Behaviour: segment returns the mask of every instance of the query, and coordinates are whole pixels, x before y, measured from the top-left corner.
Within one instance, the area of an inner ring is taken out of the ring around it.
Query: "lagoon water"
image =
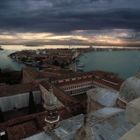
[[[0,69],[7,69],[20,70],[25,66],[23,65],[18,63],[13,60],[9,57],[7,56],[11,53],[15,51],[9,50],[3,50],[5,51],[0,51]]]
[[[108,51],[94,52],[86,53],[80,56],[79,60],[81,61],[79,63],[85,64],[84,71],[99,70],[114,72],[119,74],[121,76],[119,77],[127,78],[135,74],[140,68],[140,51],[134,51],[130,50],[132,51]],[[31,47],[12,45],[7,45],[5,46],[1,46],[5,49],[4,51],[0,51],[0,68],[11,68],[16,70],[20,70],[25,65],[19,64],[8,57],[9,54],[13,52],[18,50],[29,49],[37,49],[48,48],[48,46],[39,47]],[[49,47],[53,48],[62,47],[64,48],[69,46],[62,46],[58,45],[60,46],[49,46]]]
[[[62,45],[64,46],[60,45],[52,45],[36,46],[32,46],[16,45],[2,45],[2,48],[5,50],[1,51],[0,52],[0,69],[7,69],[5,68],[16,70],[20,70],[25,66],[16,62],[7,56],[10,55],[8,54],[15,52],[15,51],[26,50],[34,50],[38,49],[51,48],[69,48],[69,46],[67,45]],[[77,47],[82,47],[80,46],[74,46]],[[84,47],[88,47],[86,46],[81,46]]]
[[[135,74],[140,68],[140,51],[103,51],[99,52],[92,52],[84,54],[80,57],[80,63],[85,64],[84,71],[99,70],[107,71],[116,73],[120,75],[120,77],[124,78],[124,79],[129,77]]]

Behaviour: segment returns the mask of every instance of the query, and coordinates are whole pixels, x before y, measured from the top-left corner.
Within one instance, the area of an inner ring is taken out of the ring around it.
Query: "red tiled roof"
[[[27,67],[23,69],[23,72],[26,72],[32,79],[36,80],[44,77],[41,72],[38,72],[37,70],[30,67]]]
[[[55,80],[54,81],[55,85],[59,86],[63,86],[76,84],[90,81],[95,81],[106,86],[113,88],[117,90],[119,90],[120,87],[123,81],[122,79],[118,77],[114,74],[108,72],[96,71],[92,71],[94,72],[80,73],[75,75],[69,76],[67,76],[67,78],[66,77],[64,78],[61,77],[61,79]],[[59,80],[64,80],[61,82],[59,82]],[[78,79],[79,76],[82,79]],[[75,80],[72,80],[72,78],[75,78]],[[66,79],[70,79],[68,80],[70,81],[66,81]],[[82,77],[86,76],[85,77],[85,78]],[[92,77],[87,77],[90,76]],[[97,77],[99,78],[96,78]]]
[[[6,131],[8,135],[8,139],[11,140],[19,140],[23,138],[28,137],[41,131],[43,131],[43,127],[45,126],[45,122],[44,119],[46,115],[46,112],[39,112],[41,113],[37,113],[29,115],[28,115],[21,117],[13,119],[3,123],[0,123],[0,131]],[[58,110],[61,117],[61,120],[66,119],[72,116],[67,110],[66,108],[61,108]]]
[[[31,83],[26,83],[28,84],[23,84],[9,85],[4,85],[0,86],[0,97],[9,96],[10,96],[23,93],[31,91],[39,90],[39,88],[37,84]]]
[[[78,100],[73,97],[68,95],[64,93],[64,91],[57,87],[52,85],[52,84],[46,81],[42,81],[40,84],[45,87],[45,88],[49,90],[51,85],[53,86],[54,95],[59,99],[57,100],[60,100],[64,105],[69,106],[73,104],[77,104],[78,102]]]
[[[111,87],[112,88],[116,90],[119,90],[122,83],[118,83],[118,85],[111,84],[110,82],[106,82],[100,79],[94,79],[94,82],[96,82],[105,86]]]
[[[61,82],[63,83],[56,83],[55,85],[59,86],[63,86],[70,85],[78,84],[90,81],[92,82],[93,79],[91,78],[87,78],[85,79],[79,79],[67,81]]]

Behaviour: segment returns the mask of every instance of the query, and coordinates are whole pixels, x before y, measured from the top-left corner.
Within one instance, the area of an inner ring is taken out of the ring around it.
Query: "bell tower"
[[[45,121],[46,125],[44,129],[45,129],[46,132],[50,132],[55,128],[57,127],[60,117],[57,109],[57,99],[54,95],[53,92],[53,87],[51,86],[48,93],[46,94],[45,98],[44,107],[46,110],[46,114]]]

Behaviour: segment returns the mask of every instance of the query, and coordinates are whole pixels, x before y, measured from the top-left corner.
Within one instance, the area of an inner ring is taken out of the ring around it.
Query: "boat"
[[[77,71],[83,72],[84,71],[83,68],[77,67]]]
[[[85,66],[85,65],[81,63],[82,64],[78,64],[77,67],[81,68]]]

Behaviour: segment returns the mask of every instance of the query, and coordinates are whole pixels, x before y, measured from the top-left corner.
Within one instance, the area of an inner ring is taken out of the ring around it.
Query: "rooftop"
[[[29,75],[34,79],[36,79],[40,77],[41,76],[39,72],[36,70],[30,67],[27,67],[22,70],[25,71],[27,74],[28,72],[28,76]]]
[[[53,135],[57,136],[57,137],[62,139],[60,140],[71,140],[73,139],[76,132],[81,126],[83,123],[84,116],[85,115],[81,114],[80,115],[70,118],[66,120],[61,121],[58,127],[54,130],[52,135],[51,136],[48,134],[44,132],[39,133],[25,139],[23,140],[53,140]]]
[[[88,97],[94,101],[95,101],[104,106],[109,106],[107,107],[111,106],[115,106],[116,105],[116,101],[119,95],[117,91],[109,89],[101,88],[94,88],[87,91],[87,93]]]
[[[54,130],[56,135],[63,140],[71,140],[74,136],[75,132],[76,134],[76,130],[77,130],[82,126],[84,118],[84,116],[85,115],[81,114],[80,115],[70,118],[61,122],[60,123],[60,127],[59,127]]]
[[[118,108],[110,107],[106,107],[98,110],[94,113],[93,114],[94,117],[98,119],[106,119],[110,117],[119,113],[119,112],[123,112],[125,110]]]
[[[71,96],[65,94],[64,91],[59,88],[55,86],[53,86],[53,91],[54,95],[59,99],[57,100],[60,100],[64,105],[69,106],[73,103],[75,104],[78,103],[78,100]],[[45,88],[49,90],[51,86],[51,84],[50,83],[46,81],[42,81],[40,84],[45,87]]]
[[[126,113],[127,117],[132,123],[136,124],[140,122],[140,98],[138,98],[128,103],[126,109]]]
[[[38,133],[34,135],[23,139],[24,140],[54,140],[50,137],[52,136],[47,135],[45,132],[42,132]]]
[[[140,138],[140,123],[135,127],[133,128],[129,131],[122,137],[118,140],[139,140]]]
[[[45,126],[45,122],[44,119],[46,115],[46,112],[39,112],[41,113],[37,113],[33,114],[20,117],[4,122],[5,123],[0,123],[0,132],[6,131],[8,135],[9,140],[17,140],[28,137],[41,132],[42,130],[43,132],[43,127]],[[61,108],[60,110],[59,108],[60,117],[61,115],[61,120],[71,117],[71,116],[65,108]]]
[[[35,91],[40,89],[39,88],[38,85],[31,83],[27,83],[29,84],[23,84],[9,85],[4,85],[0,86],[0,97],[10,96],[23,93],[31,91]]]
[[[95,133],[95,136],[96,140],[117,140],[132,128],[134,127],[134,125],[128,122],[128,121],[125,116],[125,111],[120,109],[106,108],[104,108],[92,114],[92,115],[89,122],[91,130]],[[102,118],[99,117],[103,116],[102,117]]]

